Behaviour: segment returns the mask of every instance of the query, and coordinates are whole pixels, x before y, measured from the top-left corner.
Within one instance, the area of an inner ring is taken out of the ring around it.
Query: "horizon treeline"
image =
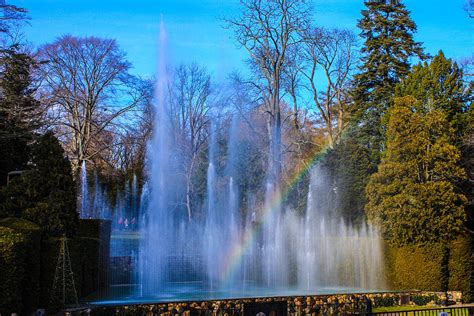
[[[239,14],[224,19],[224,23],[237,44],[248,53],[247,73],[233,72],[225,82],[216,82],[208,70],[197,62],[169,67],[166,100],[173,111],[174,143],[179,149],[186,192],[186,201],[183,208],[192,220],[203,212],[210,138],[214,136],[221,152],[226,152],[230,130],[237,127],[241,135],[237,143],[244,158],[238,170],[246,175],[238,184],[243,200],[248,199],[247,192],[252,191],[254,196],[264,196],[264,181],[272,181],[284,188],[299,174],[309,170],[318,154],[318,163],[326,168],[330,180],[327,184],[328,197],[338,200],[337,209],[349,222],[360,223],[367,220],[378,224],[385,238],[397,245],[449,242],[460,234],[472,234],[474,227],[473,194],[473,133],[471,56],[462,66],[440,52],[431,57],[415,39],[416,25],[402,1],[390,0],[366,1],[358,25],[359,35],[347,29],[318,27],[313,19],[310,2],[302,0],[241,0]],[[52,168],[50,178],[59,178],[58,185],[79,187],[77,183],[81,163],[86,162],[89,173],[95,170],[108,190],[110,200],[136,174],[140,189],[147,180],[147,145],[154,132],[154,78],[141,78],[130,73],[132,65],[115,39],[66,35],[33,49],[22,36],[22,29],[29,19],[27,9],[5,4],[0,7],[4,18],[0,22],[1,41],[0,56],[0,217],[19,216],[42,224],[41,212],[62,223],[70,223],[53,204],[59,201],[33,186],[44,186],[36,174],[31,182],[24,179],[31,171],[7,184],[7,174],[14,170],[47,171],[35,155],[42,140],[52,148],[51,154],[67,157],[71,167]],[[305,210],[308,175],[295,184],[284,203],[301,212]],[[46,223],[55,235],[69,230],[61,224]],[[64,152],[60,153],[50,138],[53,133]],[[25,181],[32,187],[24,192],[13,186],[24,186]],[[70,206],[75,198],[65,189]],[[55,172],[73,177],[66,181]],[[222,170],[226,162],[219,161]]]

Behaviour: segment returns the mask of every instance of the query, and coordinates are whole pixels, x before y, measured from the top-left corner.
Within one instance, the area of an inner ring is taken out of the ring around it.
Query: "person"
[[[125,218],[124,225],[124,229],[127,230],[128,230],[129,225],[129,221],[128,218]]]
[[[119,230],[121,230],[123,225],[123,218],[121,217],[119,217],[118,222]]]

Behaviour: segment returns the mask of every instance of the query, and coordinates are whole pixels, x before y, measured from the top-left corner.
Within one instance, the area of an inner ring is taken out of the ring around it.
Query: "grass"
[[[416,310],[416,315],[425,316],[438,316],[440,312],[443,308],[442,307],[422,306],[395,306],[391,307],[377,307],[373,309],[373,312],[382,313],[386,312],[387,313],[408,312],[404,315],[411,316],[415,316],[415,312],[409,312],[415,310]],[[468,308],[464,308],[452,310],[448,308],[445,310],[449,316],[468,316]]]
[[[140,233],[136,231],[113,231],[111,235],[111,238],[114,239],[140,239]]]

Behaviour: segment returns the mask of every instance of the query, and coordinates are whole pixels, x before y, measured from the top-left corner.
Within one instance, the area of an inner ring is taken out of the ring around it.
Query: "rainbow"
[[[220,276],[224,283],[231,280],[233,274],[241,261],[244,254],[246,253],[266,221],[271,217],[272,213],[280,207],[286,199],[294,187],[311,169],[329,150],[329,146],[327,146],[321,150],[316,150],[312,153],[304,164],[303,168],[293,174],[283,190],[272,190],[274,191],[268,202],[264,204],[262,211],[260,212],[261,216],[260,221],[255,226],[245,230],[245,232],[240,242],[235,244],[231,249],[223,264],[220,272]]]

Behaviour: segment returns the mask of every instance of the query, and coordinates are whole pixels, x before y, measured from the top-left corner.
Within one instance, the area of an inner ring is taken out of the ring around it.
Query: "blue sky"
[[[238,0],[44,0],[6,0],[10,3],[27,8],[30,12],[31,26],[26,29],[27,39],[35,46],[50,42],[64,34],[70,34],[78,36],[91,35],[116,39],[134,66],[133,73],[144,76],[153,75],[156,68],[157,42],[160,16],[163,16],[168,34],[170,62],[174,64],[195,61],[208,67],[217,78],[224,78],[230,71],[245,67],[246,53],[238,49],[232,39],[231,31],[224,29],[220,17],[235,14],[238,9]],[[424,43],[427,52],[434,55],[441,48],[448,57],[458,59],[472,55],[474,51],[474,19],[469,19],[463,8],[466,0],[404,0],[405,5],[412,13],[412,17],[419,27],[415,39]],[[319,26],[349,28],[357,32],[356,25],[363,7],[363,0],[314,0],[314,21]]]

